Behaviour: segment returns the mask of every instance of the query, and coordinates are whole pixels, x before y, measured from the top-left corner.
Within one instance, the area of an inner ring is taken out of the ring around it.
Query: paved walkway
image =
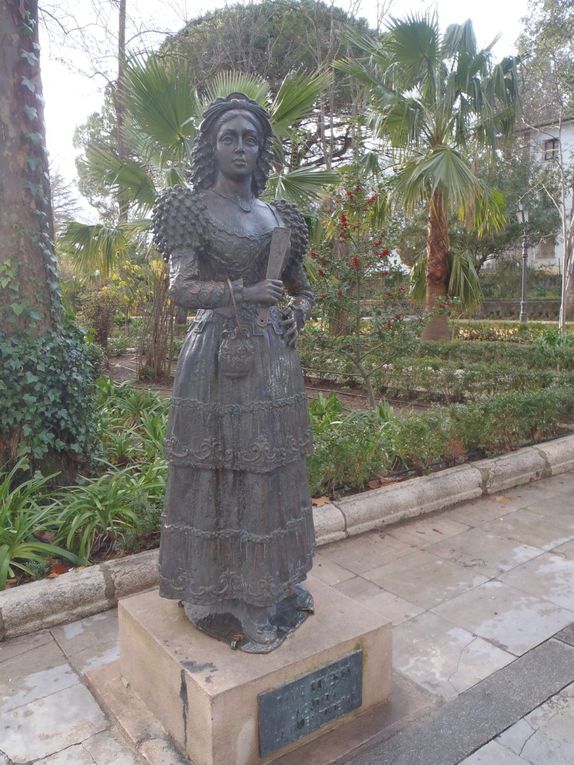
[[[574,765],[574,472],[464,504],[444,512],[323,547],[317,555],[313,574],[344,594],[386,615],[394,624],[394,667],[406,724],[383,733],[363,750],[343,760],[350,765],[457,765]],[[138,761],[104,714],[83,682],[84,672],[117,659],[117,620],[114,610],[70,624],[0,643],[0,765],[40,763],[48,765],[132,765]]]

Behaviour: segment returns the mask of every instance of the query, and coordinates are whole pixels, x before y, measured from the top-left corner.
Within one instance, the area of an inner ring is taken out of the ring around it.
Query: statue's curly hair
[[[216,177],[216,165],[214,159],[214,148],[215,136],[223,118],[227,112],[234,111],[248,112],[255,122],[260,138],[260,149],[256,167],[252,180],[252,190],[255,196],[259,196],[266,186],[268,176],[272,166],[272,153],[271,148],[272,130],[268,114],[257,102],[242,93],[234,92],[224,98],[217,98],[207,109],[204,113],[192,155],[190,179],[195,190],[207,190],[214,185]]]

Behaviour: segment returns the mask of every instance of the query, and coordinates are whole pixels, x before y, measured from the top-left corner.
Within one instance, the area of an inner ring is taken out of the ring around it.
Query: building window
[[[541,238],[538,246],[537,253],[537,258],[543,260],[554,260],[555,256],[555,235],[549,235]]]
[[[559,157],[559,138],[550,138],[552,139],[545,140],[543,145],[544,153],[544,160],[548,161],[551,160],[557,160]]]

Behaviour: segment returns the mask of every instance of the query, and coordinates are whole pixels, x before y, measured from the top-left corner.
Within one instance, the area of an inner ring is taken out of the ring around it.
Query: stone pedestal
[[[120,670],[124,679],[161,723],[194,765],[259,765],[273,760],[338,726],[342,726],[388,699],[391,685],[391,625],[379,616],[317,580],[311,579],[307,583],[315,601],[316,612],[275,652],[265,655],[251,655],[236,651],[196,630],[176,602],[161,599],[155,590],[120,601],[119,608],[120,630]],[[350,688],[344,675],[353,673],[359,687]],[[280,690],[276,697],[261,696],[272,690]],[[259,738],[261,725],[265,741]],[[302,678],[300,684],[288,685]]]

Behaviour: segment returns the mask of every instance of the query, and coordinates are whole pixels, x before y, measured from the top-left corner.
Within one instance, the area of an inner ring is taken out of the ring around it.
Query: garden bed
[[[382,366],[380,382],[401,399],[369,409],[366,395],[338,357],[331,353],[323,359],[324,380],[309,375],[306,382],[316,450],[308,457],[309,480],[317,512],[346,496],[351,501],[360,501],[361,492],[386,489],[407,478],[479,461],[570,433],[574,419],[574,348],[552,348],[540,344],[464,341],[431,344],[418,341],[410,346],[409,358],[395,357],[392,364]],[[163,443],[172,381],[157,384],[132,380],[136,369],[135,354],[116,357],[109,364],[115,380],[102,379],[99,384],[98,424],[102,450],[94,456],[93,471],[73,485],[57,487],[26,482],[24,472],[14,481],[4,479],[4,519],[0,531],[7,543],[0,565],[0,574],[12,584],[45,576],[58,577],[70,565],[81,566],[131,554],[157,545],[167,471]],[[302,342],[301,353],[304,367],[309,358],[310,347]],[[432,398],[458,402],[442,405],[432,402]],[[310,349],[316,363],[318,346]]]
[[[574,435],[517,451],[504,456],[449,469],[443,472],[366,492],[314,508],[317,544],[321,545],[399,522],[404,519],[439,511],[460,502],[501,491],[542,478],[574,470]],[[158,585],[157,549],[67,572],[51,580],[42,580],[0,592],[0,641],[91,615],[115,607],[118,599]]]

